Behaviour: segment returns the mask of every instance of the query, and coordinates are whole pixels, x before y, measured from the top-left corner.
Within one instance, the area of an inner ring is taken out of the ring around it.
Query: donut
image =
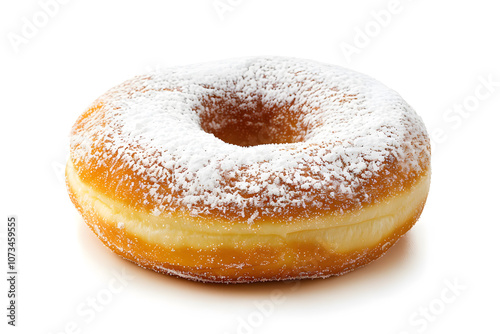
[[[283,57],[250,57],[163,69],[135,77],[113,88],[96,100],[77,120],[70,133],[70,155],[66,168],[66,179],[69,196],[88,226],[107,247],[122,257],[154,271],[203,282],[235,283],[327,277],[347,273],[380,257],[415,224],[423,209],[430,186],[430,143],[423,121],[399,94],[368,76],[340,67],[308,60]]]

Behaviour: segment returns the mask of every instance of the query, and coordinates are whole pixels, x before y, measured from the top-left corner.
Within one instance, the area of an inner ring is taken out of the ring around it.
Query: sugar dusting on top
[[[135,78],[112,89],[95,102],[100,108],[74,127],[71,138],[72,157],[74,165],[105,164],[109,176],[121,169],[132,171],[137,178],[124,177],[108,185],[112,189],[124,189],[127,185],[141,188],[142,204],[147,205],[155,216],[182,208],[194,216],[212,214],[225,218],[240,217],[250,223],[262,218],[296,212],[306,215],[318,210],[356,206],[373,200],[369,187],[374,176],[380,175],[388,161],[397,161],[407,173],[418,172],[426,167],[430,155],[426,130],[420,118],[397,93],[369,77],[343,68],[305,60],[277,57],[255,57],[167,69]],[[294,114],[299,132],[295,143],[240,146],[227,143],[202,128],[201,120],[210,114],[211,123],[205,126],[215,131],[221,127],[228,111],[211,107],[211,101],[222,100],[247,114],[276,110]]]

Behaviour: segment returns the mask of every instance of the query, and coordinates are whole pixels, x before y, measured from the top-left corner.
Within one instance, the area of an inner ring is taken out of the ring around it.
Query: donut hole
[[[202,107],[199,113],[200,125],[205,132],[210,133],[221,140],[229,144],[245,147],[269,144],[278,144],[295,143],[304,141],[308,131],[307,127],[300,118],[300,114],[294,107],[293,103],[265,103],[262,98],[258,96],[241,98],[237,93],[226,94],[208,96],[202,103]]]

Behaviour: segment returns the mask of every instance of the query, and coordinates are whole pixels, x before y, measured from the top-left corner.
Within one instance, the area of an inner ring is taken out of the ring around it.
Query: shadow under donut
[[[325,296],[325,291],[328,291],[328,296],[367,289],[371,289],[379,283],[385,285],[391,285],[395,277],[404,276],[413,271],[412,266],[416,261],[415,252],[411,249],[415,247],[413,232],[409,232],[404,236],[380,258],[365,266],[344,275],[325,278],[250,283],[236,284],[204,283],[158,273],[151,270],[142,268],[135,264],[118,256],[104,246],[84,222],[82,218],[78,218],[78,238],[81,246],[89,258],[89,262],[99,270],[105,271],[126,269],[129,273],[135,277],[134,284],[140,284],[148,289],[152,289],[156,294],[169,293],[173,288],[177,291],[185,291],[191,293],[200,293],[206,296],[233,298],[267,298],[273,291],[278,290],[288,295],[318,297]]]

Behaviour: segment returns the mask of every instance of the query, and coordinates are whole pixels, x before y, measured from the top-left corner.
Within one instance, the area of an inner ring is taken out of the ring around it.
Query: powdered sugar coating
[[[346,210],[374,202],[373,180],[383,178],[379,187],[390,186],[397,191],[404,185],[405,174],[409,178],[427,168],[430,157],[428,138],[422,120],[397,93],[369,77],[340,67],[304,60],[279,57],[254,57],[167,69],[135,78],[112,89],[95,102],[94,109],[72,132],[71,141],[72,160],[78,170],[84,166],[105,164],[108,178],[120,170],[132,171],[119,180],[110,180],[108,186],[118,194],[128,187],[141,189],[141,200],[139,204],[155,215],[184,210],[194,216],[215,215],[222,218],[245,220],[250,224],[268,217],[288,215],[308,216],[323,210]],[[295,120],[290,143],[240,146],[227,143],[213,135],[232,117],[229,110],[218,108],[217,101],[224,101],[224,106],[232,106],[239,117],[273,110],[276,127],[268,131],[279,132],[280,117]],[[387,172],[388,163],[397,165],[397,173]]]

